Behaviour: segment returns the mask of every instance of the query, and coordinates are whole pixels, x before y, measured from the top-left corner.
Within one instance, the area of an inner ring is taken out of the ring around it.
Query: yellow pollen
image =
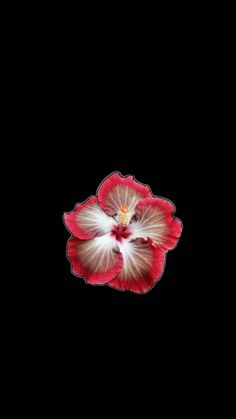
[[[130,213],[129,208],[125,205],[121,207],[118,213],[118,220],[119,224],[121,224],[128,225],[130,221]]]

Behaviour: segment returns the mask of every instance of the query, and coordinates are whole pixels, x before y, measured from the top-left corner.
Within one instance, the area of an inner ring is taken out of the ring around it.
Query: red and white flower
[[[64,223],[72,235],[68,242],[67,255],[71,263],[72,273],[85,279],[88,284],[106,284],[117,289],[132,291],[136,293],[144,293],[150,290],[160,278],[164,270],[167,251],[175,247],[181,234],[182,225],[179,219],[172,217],[176,209],[171,202],[165,199],[153,196],[149,187],[138,182],[131,176],[123,176],[116,172],[106,178],[99,187],[97,196],[92,196],[82,204],[78,204],[72,212],[64,214]]]

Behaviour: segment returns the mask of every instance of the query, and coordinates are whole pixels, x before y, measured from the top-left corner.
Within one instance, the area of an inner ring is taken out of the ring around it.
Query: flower
[[[160,278],[164,270],[167,251],[175,247],[181,234],[182,225],[179,219],[173,217],[176,207],[168,200],[153,196],[149,187],[135,180],[133,176],[122,176],[118,171],[107,177],[101,184],[97,192],[97,196],[93,196],[83,203],[75,205],[75,210],[64,214],[64,223],[72,235],[68,241],[67,250],[67,256],[71,264],[71,270],[74,275],[82,277],[90,284],[100,285],[105,284],[120,290],[127,290],[137,293],[147,293]]]

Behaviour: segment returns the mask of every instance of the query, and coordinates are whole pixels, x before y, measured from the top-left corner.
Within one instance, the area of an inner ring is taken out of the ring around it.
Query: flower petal
[[[117,276],[117,277],[110,281],[108,285],[123,290],[128,290],[137,293],[145,293],[151,289],[155,282],[159,280],[164,269],[165,261],[165,252],[162,250],[154,247],[151,240],[138,239],[131,241],[125,240],[118,244],[123,257],[123,267],[121,272]]]
[[[84,277],[87,281],[87,283],[94,284],[104,284],[111,280],[121,272],[123,264],[122,257],[117,247],[116,240],[109,234],[89,240],[80,240],[72,236],[69,240],[67,250],[68,259],[70,260],[73,274]]]
[[[173,218],[173,214],[175,211],[174,205],[169,201],[162,198],[149,198],[140,200],[136,207],[136,215],[137,219],[130,227],[132,234],[130,239],[134,239],[138,237],[145,238],[151,238],[156,246],[161,246],[165,250],[169,250],[176,246],[182,230],[182,225],[179,219]]]
[[[144,198],[151,197],[150,188],[134,180],[133,176],[121,176],[117,171],[104,180],[100,187],[98,191],[98,198],[101,204],[101,206],[108,214],[113,215],[117,214],[120,208],[126,205],[133,216],[134,210],[136,205],[139,200]]]
[[[90,197],[85,203],[76,205],[75,210],[68,214],[64,213],[64,221],[66,226],[71,233],[76,237],[83,240],[93,238],[98,235],[106,234],[110,231],[116,222],[113,218],[107,215],[101,208],[97,197]]]

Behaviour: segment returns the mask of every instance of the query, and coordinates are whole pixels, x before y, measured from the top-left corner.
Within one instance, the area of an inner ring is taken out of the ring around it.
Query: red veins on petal
[[[116,277],[119,272],[121,272],[123,263],[122,257],[117,248],[115,239],[110,236],[103,236],[88,240],[83,241],[73,237],[69,238],[67,250],[69,259],[71,263],[72,271],[75,275],[81,276],[86,278],[88,283],[93,284],[104,284]]]
[[[100,187],[98,191],[98,198],[102,208],[109,214],[112,215],[117,214],[122,207],[127,207],[133,216],[135,207],[139,200],[145,198],[152,196],[150,191],[148,187],[134,180],[133,176],[122,177],[119,173],[114,173],[104,180]]]
[[[165,263],[165,252],[152,246],[152,240],[135,239],[134,241],[123,241],[120,245],[120,249],[123,259],[123,266],[122,270],[114,279],[109,282],[109,285],[120,290],[128,290],[137,293],[145,293],[151,289],[155,282],[159,280],[163,272]]]
[[[180,221],[172,216],[175,211],[175,207],[171,202],[162,198],[148,198],[139,201],[136,207],[136,220],[131,227],[132,232],[131,239],[137,237],[148,238],[148,237],[152,239],[155,245],[161,246],[163,249],[168,250],[176,246],[182,230],[182,225]]]
[[[66,226],[71,233],[76,237],[83,240],[92,238],[98,235],[105,234],[110,231],[113,226],[115,222],[113,218],[109,217],[101,208],[97,197],[90,197],[85,203],[76,205],[75,210],[68,214],[64,213],[64,221]]]

